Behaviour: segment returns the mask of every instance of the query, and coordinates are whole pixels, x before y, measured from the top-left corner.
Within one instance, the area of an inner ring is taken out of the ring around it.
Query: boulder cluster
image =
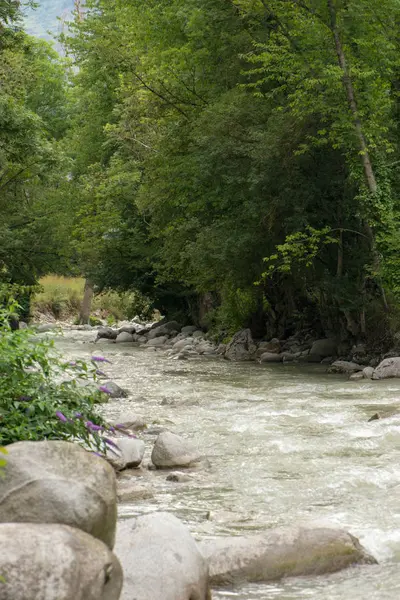
[[[167,512],[155,512],[117,522],[117,501],[126,499],[131,502],[144,496],[125,494],[128,489],[139,491],[133,474],[121,488],[122,496],[118,493],[115,471],[105,460],[73,443],[58,441],[38,442],[18,442],[7,447],[7,464],[0,482],[0,541],[2,549],[0,599],[8,600],[211,600],[211,588],[215,586],[231,588],[245,582],[266,582],[289,576],[331,573],[355,564],[372,564],[376,562],[352,535],[340,529],[314,528],[289,528],[271,529],[260,535],[244,537],[226,537],[197,542],[183,523]],[[157,467],[166,469],[175,466],[174,455],[182,466],[192,466],[199,458],[193,446],[170,432],[162,432],[153,447],[152,460]],[[188,481],[184,474],[174,472],[169,476],[168,481]]]

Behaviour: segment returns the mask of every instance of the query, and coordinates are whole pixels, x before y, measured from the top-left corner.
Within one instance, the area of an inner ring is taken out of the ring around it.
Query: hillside
[[[61,27],[61,23],[59,19],[65,19],[72,10],[74,6],[74,0],[40,0],[38,8],[26,10],[26,30],[31,34],[43,38],[50,39],[60,31]]]

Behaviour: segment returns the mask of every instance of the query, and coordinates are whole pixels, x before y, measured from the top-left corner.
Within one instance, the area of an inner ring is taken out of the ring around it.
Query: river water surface
[[[343,527],[359,538],[361,542],[379,561],[379,565],[352,568],[330,576],[288,579],[277,583],[248,585],[239,589],[212,593],[215,600],[303,600],[400,600],[400,380],[350,382],[342,376],[327,375],[322,366],[268,365],[230,363],[218,358],[197,358],[184,361],[171,360],[161,351],[154,352],[124,344],[92,343],[95,333],[71,331],[56,342],[66,356],[87,359],[94,353],[101,354],[112,361],[105,369],[110,378],[129,391],[129,398],[110,402],[104,409],[107,418],[121,420],[128,414],[143,416],[150,427],[165,427],[195,441],[209,459],[211,467],[193,472],[190,483],[179,484],[167,482],[165,472],[143,472],[139,479],[152,484],[153,498],[119,506],[121,518],[159,510],[171,511],[185,522],[197,539],[226,535],[252,534],[277,526],[302,524]],[[154,436],[143,433],[147,448],[145,461],[149,461]],[[377,411],[385,418],[371,422],[367,420]]]

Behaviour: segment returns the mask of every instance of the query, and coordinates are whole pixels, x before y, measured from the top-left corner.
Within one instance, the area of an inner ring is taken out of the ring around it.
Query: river
[[[340,526],[348,530],[380,561],[378,566],[357,567],[324,577],[288,579],[277,583],[248,585],[237,590],[212,592],[215,600],[302,600],[399,600],[400,589],[400,380],[348,382],[343,376],[327,375],[322,366],[262,365],[251,363],[231,363],[218,358],[199,358],[182,361],[170,360],[163,351],[152,352],[123,344],[93,343],[94,333],[70,331],[56,344],[67,357],[88,359],[95,351],[112,361],[105,369],[110,378],[129,391],[129,398],[110,402],[104,409],[107,417],[120,420],[129,413],[143,416],[150,427],[166,427],[195,441],[210,460],[210,468],[193,472],[191,482],[178,484],[166,481],[166,472],[144,472],[142,480],[151,482],[154,498],[120,505],[120,518],[161,510],[169,510],[185,522],[197,539],[254,533],[276,526],[296,524]],[[145,462],[149,460],[153,437],[143,433],[147,448]],[[384,418],[369,423],[368,418],[378,411]]]

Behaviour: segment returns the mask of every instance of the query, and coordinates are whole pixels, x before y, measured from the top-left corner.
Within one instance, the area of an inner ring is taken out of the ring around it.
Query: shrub
[[[17,441],[28,440],[77,440],[84,446],[104,452],[107,443],[101,434],[105,431],[112,430],[106,424],[96,410],[96,405],[107,398],[105,388],[96,388],[96,367],[94,362],[90,367],[83,361],[72,362],[67,363],[55,354],[52,341],[35,341],[30,330],[12,331],[9,324],[9,316],[19,308],[14,304],[0,311],[0,447]]]

